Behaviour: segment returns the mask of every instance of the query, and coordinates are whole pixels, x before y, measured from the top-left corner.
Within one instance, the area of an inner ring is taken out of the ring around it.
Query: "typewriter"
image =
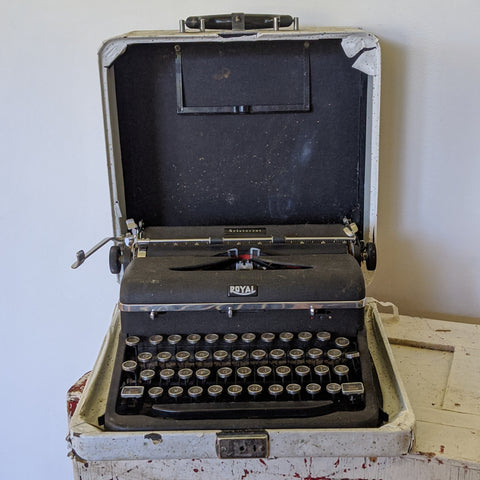
[[[192,17],[181,23],[177,35],[138,32],[106,44],[100,52],[114,228],[115,234],[86,253],[79,251],[74,268],[111,239],[115,244],[110,251],[110,270],[120,277],[121,327],[103,422],[106,430],[231,430],[377,427],[382,421],[380,388],[368,349],[364,323],[365,289],[364,271],[375,269],[376,152],[378,125],[378,75],[370,72],[372,53],[378,58],[376,39],[363,32],[313,35],[299,30],[297,20],[287,16],[255,16],[236,14],[224,16]]]

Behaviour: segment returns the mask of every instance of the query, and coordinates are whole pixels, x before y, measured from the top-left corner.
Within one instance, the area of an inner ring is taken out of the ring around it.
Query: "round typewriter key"
[[[340,349],[344,349],[348,347],[350,343],[350,341],[345,337],[339,337],[335,339],[335,343],[336,347]]]
[[[306,392],[311,395],[312,395],[312,397],[316,395],[321,392],[321,387],[319,384],[315,383],[311,383],[306,386]]]
[[[163,336],[161,335],[153,335],[149,337],[149,343],[154,346],[156,346],[162,342],[163,340]]]
[[[341,386],[337,383],[328,383],[326,387],[326,391],[331,395],[333,399],[337,399],[339,394],[341,390]]]
[[[233,333],[229,333],[224,335],[223,339],[225,342],[230,344],[236,342],[238,338],[239,337],[235,334]]]
[[[267,343],[271,343],[275,339],[275,335],[274,334],[270,332],[266,332],[261,335],[261,340]]]
[[[309,359],[314,360],[319,360],[323,356],[323,352],[321,349],[317,348],[312,348],[307,351],[307,355]]]
[[[316,336],[319,341],[323,343],[329,342],[331,338],[331,334],[330,333],[325,331],[320,331],[322,332],[318,332]]]
[[[219,369],[218,369],[217,373],[219,377],[219,378],[226,379],[230,377],[232,375],[233,371],[230,367],[223,367]]]
[[[149,352],[143,352],[138,355],[138,360],[141,364],[145,365],[150,362],[151,362],[152,358],[152,354]]]
[[[298,339],[302,342],[307,342],[311,340],[312,338],[312,334],[309,332],[300,332],[298,335]]]
[[[293,349],[289,351],[289,357],[293,360],[297,360],[301,359],[304,355],[304,351],[301,349]]]
[[[196,344],[201,340],[201,336],[198,334],[191,334],[187,336],[187,342],[190,344]]]
[[[207,334],[205,337],[205,341],[210,344],[212,344],[218,341],[219,337],[217,334]]]
[[[261,385],[256,384],[252,384],[247,387],[248,394],[254,397],[258,396],[262,391],[263,389]]]
[[[290,375],[291,371],[290,367],[286,366],[278,366],[275,371],[277,376],[283,379],[289,375]]]
[[[207,380],[211,373],[210,369],[202,368],[200,369],[199,369],[195,372],[195,376],[200,380],[203,381]]]
[[[330,369],[325,365],[318,365],[312,370],[316,373],[314,374],[319,376],[320,383],[324,384],[330,380]]]
[[[266,354],[265,350],[259,349],[255,349],[257,350],[252,351],[251,354],[252,359],[259,361],[265,359],[265,358],[267,354]]]
[[[209,396],[216,398],[217,397],[221,395],[223,391],[223,387],[219,385],[213,385],[209,386],[207,391]]]
[[[298,395],[301,391],[301,386],[297,384],[293,383],[286,386],[286,390],[288,394],[293,396]]]
[[[122,363],[122,370],[126,372],[135,372],[135,371],[137,367],[137,362],[132,360],[129,360]]]
[[[286,355],[284,350],[282,349],[274,349],[270,351],[270,355],[271,359],[276,360],[280,360],[284,358],[285,358]]]
[[[176,399],[183,395],[183,388],[179,386],[174,386],[168,389],[168,395],[171,397]]]
[[[262,366],[257,369],[257,375],[260,377],[265,379],[266,378],[271,375],[272,371],[271,367],[267,366]]]
[[[237,370],[237,375],[238,377],[243,379],[247,378],[251,375],[252,371],[250,367],[243,366],[245,367],[239,367]]]
[[[232,356],[233,360],[237,361],[241,361],[245,359],[247,355],[247,352],[244,350],[236,350],[232,352]]]
[[[193,386],[188,389],[188,394],[191,398],[195,399],[199,398],[202,394],[203,392],[203,388],[199,386]]]
[[[202,362],[206,361],[209,357],[210,355],[208,351],[199,351],[195,353],[195,358],[198,362]]]
[[[153,379],[155,375],[155,371],[151,369],[145,369],[140,372],[140,378],[145,382],[149,382]]]
[[[323,382],[329,379],[329,375],[330,371],[328,366],[324,365],[318,365],[314,367],[314,372],[319,378],[320,376],[320,380],[323,384]]]
[[[246,343],[250,343],[254,341],[256,337],[257,336],[253,333],[243,333],[241,337],[242,341]]]
[[[327,351],[327,357],[331,360],[335,362],[335,361],[339,361],[341,359],[342,353],[339,349],[331,349]]]
[[[153,399],[157,399],[163,395],[163,388],[159,387],[151,387],[148,391],[148,393],[149,397]]]
[[[227,389],[228,394],[233,397],[237,397],[241,394],[243,389],[242,388],[240,385],[230,385]]]
[[[284,389],[282,385],[277,384],[273,384],[269,386],[268,390],[269,394],[276,398],[277,397],[282,393]]]
[[[338,365],[334,367],[334,373],[337,377],[340,384],[344,382],[348,382],[349,367],[345,365]]]
[[[167,381],[171,380],[174,376],[175,373],[173,369],[161,369],[159,373],[161,379]]]
[[[162,351],[157,354],[157,359],[159,363],[166,363],[171,360],[172,356],[172,355],[170,352],[166,351]]]
[[[305,377],[310,374],[310,367],[309,367],[305,365],[300,365],[296,367],[295,368],[295,373],[300,377],[303,379]]]
[[[227,359],[228,357],[228,352],[227,352],[224,350],[216,350],[213,355],[215,360],[218,361],[223,361]]]
[[[192,369],[188,368],[183,368],[178,371],[178,377],[183,380],[188,380],[193,376],[193,372]]]
[[[182,339],[183,338],[179,335],[175,335],[170,335],[167,339],[168,343],[172,345],[177,345]]]
[[[283,332],[281,333],[280,333],[279,337],[282,342],[288,342],[292,341],[294,337],[293,333],[289,332]]]
[[[188,361],[188,360],[190,357],[190,353],[187,351],[179,351],[181,352],[177,352],[176,356],[175,356],[177,361],[181,363]]]
[[[136,347],[140,342],[140,338],[137,336],[130,336],[126,338],[125,343],[127,346],[132,347]]]

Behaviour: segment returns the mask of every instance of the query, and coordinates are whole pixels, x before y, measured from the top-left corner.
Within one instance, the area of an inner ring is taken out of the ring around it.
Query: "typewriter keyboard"
[[[123,356],[121,363],[120,381],[116,397],[116,413],[120,415],[141,415],[174,419],[217,418],[255,418],[304,417],[324,415],[336,411],[357,411],[365,408],[365,384],[362,375],[361,356],[356,338],[349,338],[324,331],[312,332],[303,331],[274,333],[268,332],[245,333],[172,335],[155,334],[147,338],[134,335],[121,337]]]

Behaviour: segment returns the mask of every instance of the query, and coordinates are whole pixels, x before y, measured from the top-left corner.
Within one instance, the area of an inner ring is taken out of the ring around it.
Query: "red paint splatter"
[[[199,469],[195,468],[192,470],[196,473],[200,472],[199,471]]]
[[[266,462],[262,459],[259,459],[260,463],[261,463],[265,466],[266,466]]]
[[[244,473],[241,478],[241,480],[244,480],[245,479],[247,475],[249,475],[250,472],[246,469],[244,469]]]
[[[332,480],[331,477],[327,477],[323,476],[319,477],[312,477],[310,473],[307,477],[304,477],[304,480]]]
[[[440,447],[440,453],[444,453],[445,449],[445,447],[446,446],[442,445]]]
[[[296,473],[292,476],[295,478],[301,478],[299,474],[297,473]]]
[[[439,464],[443,465],[444,462],[441,460],[437,458],[438,459],[436,459]]]
[[[90,372],[87,372],[68,390],[67,395],[67,410],[68,420],[70,420],[73,415],[75,411],[82,394],[85,387],[90,374]]]
[[[148,463],[152,463],[152,460],[148,460],[147,464]]]
[[[365,463],[362,464],[362,469],[366,469],[367,467]]]
[[[340,460],[339,461],[339,457],[335,463],[334,461],[334,466],[337,467],[338,467]]]

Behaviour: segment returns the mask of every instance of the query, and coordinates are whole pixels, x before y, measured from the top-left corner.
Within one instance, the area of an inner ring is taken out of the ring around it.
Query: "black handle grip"
[[[227,14],[200,16],[194,16],[186,18],[186,24],[188,28],[197,29],[201,28],[201,20],[205,19],[205,29],[233,30],[236,23],[237,24],[241,23],[244,17],[244,30],[257,29],[274,28],[274,18],[277,17],[280,19],[279,23],[279,27],[289,27],[293,22],[293,18],[288,15],[260,14],[232,14]]]

